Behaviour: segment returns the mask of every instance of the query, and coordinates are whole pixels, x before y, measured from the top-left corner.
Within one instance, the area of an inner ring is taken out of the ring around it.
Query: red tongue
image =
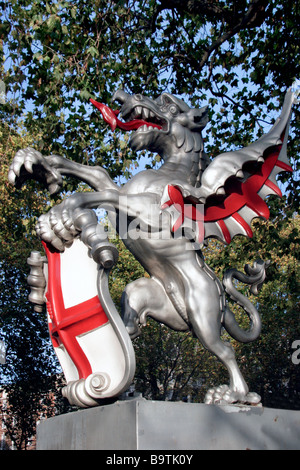
[[[110,126],[113,132],[118,126],[121,129],[126,131],[135,130],[144,125],[155,127],[162,130],[162,126],[153,123],[149,123],[141,119],[138,119],[127,122],[126,123],[121,121],[117,118],[119,111],[114,111],[107,106],[92,99],[90,101],[96,108],[100,110],[102,114],[104,119]]]

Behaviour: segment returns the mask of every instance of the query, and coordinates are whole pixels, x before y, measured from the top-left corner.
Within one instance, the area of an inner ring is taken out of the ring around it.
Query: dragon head
[[[154,100],[140,94],[129,95],[122,90],[118,90],[113,96],[113,100],[122,104],[120,112],[126,123],[135,120],[142,120],[141,124],[132,135],[129,144],[133,150],[140,150],[145,149],[157,152],[163,157],[170,153],[170,147],[184,148],[185,153],[193,149],[199,152],[201,145],[201,131],[207,123],[207,107],[200,109],[192,109],[180,99],[168,93],[164,93]]]
[[[106,121],[110,124],[113,129],[118,127],[124,130],[134,130],[129,142],[132,149],[136,151],[144,149],[159,153],[165,159],[175,151],[182,150],[186,152],[194,151],[199,152],[202,147],[201,131],[207,123],[208,119],[208,115],[207,107],[199,109],[192,109],[180,99],[168,93],[164,93],[154,100],[140,94],[131,95],[121,90],[117,90],[113,97],[113,101],[116,101],[122,105],[120,111],[113,111],[109,108],[96,102],[91,100],[94,105],[100,109]],[[120,121],[117,116],[121,115],[124,122]]]

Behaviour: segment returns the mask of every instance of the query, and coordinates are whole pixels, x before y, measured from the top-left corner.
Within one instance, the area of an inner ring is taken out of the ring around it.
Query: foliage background
[[[92,97],[109,104],[114,91],[119,87],[131,92],[155,96],[164,91],[176,94],[194,106],[210,105],[210,120],[205,131],[205,150],[212,158],[223,151],[247,145],[268,130],[280,111],[286,89],[300,76],[299,3],[291,0],[221,0],[217,3],[206,0],[114,1],[0,0],[0,79],[5,85],[6,96],[0,105],[0,186],[0,205],[1,297],[0,333],[7,345],[7,365],[1,366],[1,380],[10,392],[16,416],[27,416],[28,420],[11,429],[14,440],[20,448],[25,447],[34,428],[33,408],[38,414],[40,399],[50,389],[55,393],[52,374],[58,370],[49,345],[44,317],[33,312],[26,299],[26,260],[33,248],[40,249],[34,230],[37,217],[61,199],[51,197],[33,182],[18,191],[7,184],[7,169],[17,149],[31,145],[45,154],[58,153],[81,163],[104,166],[120,185],[138,168],[159,166],[159,157],[141,152],[135,156],[127,146],[127,136],[116,132],[112,134],[88,100]],[[265,406],[299,409],[299,366],[291,361],[293,341],[299,339],[299,136],[300,128],[299,107],[295,106],[290,129],[289,155],[294,174],[281,173],[280,178],[285,195],[282,200],[270,199],[271,216],[269,222],[255,221],[254,239],[238,239],[225,248],[212,241],[204,252],[208,264],[221,276],[227,267],[239,267],[260,257],[271,260],[267,282],[256,300],[262,316],[263,330],[259,340],[250,345],[234,344],[243,372],[251,388],[261,394]],[[189,335],[180,335],[150,321],[149,326],[135,342],[138,364],[135,387],[147,397],[157,399],[183,399],[202,400],[206,388],[213,384],[227,382],[226,371]],[[111,284],[116,304],[126,283],[145,274],[120,242],[116,241],[120,250],[120,262],[113,272]],[[69,178],[65,182],[63,196],[83,186]],[[42,412],[55,412],[48,405]],[[24,400],[27,392],[32,399]]]

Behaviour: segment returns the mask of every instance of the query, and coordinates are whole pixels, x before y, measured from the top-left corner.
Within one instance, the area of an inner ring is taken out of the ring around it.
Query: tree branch
[[[185,13],[194,16],[198,15],[202,17],[205,16],[208,20],[225,22],[229,25],[232,24],[236,25],[242,23],[244,28],[251,28],[261,25],[265,18],[266,10],[270,0],[250,0],[248,10],[244,12],[239,11],[240,1],[232,2],[234,3],[231,9],[223,7],[225,6],[218,3],[214,0],[189,0],[186,2],[182,2],[182,0],[161,0],[160,5],[158,5],[156,12],[156,18],[160,12],[166,9],[175,9],[180,13]]]
[[[193,62],[193,67],[196,71],[200,72],[208,60],[211,54],[215,51],[225,42],[244,29],[248,29],[259,26],[262,24],[266,16],[266,9],[270,0],[251,0],[247,11],[239,14],[235,4],[232,9],[228,10],[218,4],[212,0],[190,0],[186,2],[179,0],[161,0],[161,4],[157,8],[153,16],[152,29],[155,29],[155,23],[159,14],[166,9],[175,9],[180,13],[188,14],[193,17],[198,15],[205,16],[214,22],[221,21],[225,28],[225,32],[221,35],[212,43],[210,47],[205,50],[199,63]]]

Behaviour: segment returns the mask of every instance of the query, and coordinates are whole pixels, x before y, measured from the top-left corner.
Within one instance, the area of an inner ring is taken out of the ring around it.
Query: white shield
[[[63,253],[58,252],[49,244],[43,242],[48,261],[45,265],[47,282],[46,295],[49,330],[54,348],[64,373],[67,385],[63,390],[63,395],[67,397],[70,403],[83,407],[98,405],[100,400],[117,396],[129,388],[132,382],[135,370],[135,355],[131,341],[124,325],[114,305],[109,292],[108,283],[109,270],[103,269],[89,256],[88,247],[79,239],[75,239],[70,247],[66,247]]]

